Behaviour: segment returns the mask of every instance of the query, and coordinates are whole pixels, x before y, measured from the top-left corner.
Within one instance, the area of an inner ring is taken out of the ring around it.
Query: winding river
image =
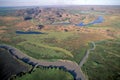
[[[0,45],[0,48],[3,48],[7,50],[7,52],[8,50],[10,54],[14,57],[20,60],[21,60],[26,63],[33,66],[33,67],[37,65],[37,66],[48,67],[56,67],[61,68],[68,71],[69,72],[73,75],[74,79],[75,80],[87,80],[81,69],[77,63],[67,60],[61,60],[53,62],[46,61],[42,60],[38,60],[27,55],[23,53],[19,50],[11,46],[7,45]]]
[[[92,48],[88,49],[85,55],[81,61],[80,61],[79,65],[75,62],[74,62],[67,60],[61,60],[53,62],[46,61],[42,60],[38,60],[27,55],[23,53],[19,50],[18,49],[8,45],[2,45],[1,43],[0,48],[3,48],[7,50],[7,52],[8,50],[10,54],[14,57],[28,64],[33,66],[34,67],[39,66],[46,67],[50,68],[48,67],[61,68],[65,70],[66,70],[73,75],[74,79],[75,80],[87,80],[81,69],[81,68],[86,61],[90,53],[90,51],[95,50],[96,46],[94,42],[91,42],[93,46]]]
[[[83,23],[85,22],[81,22],[78,24],[75,25],[77,26],[87,26],[95,24],[102,23],[104,20],[105,19],[101,16],[100,15],[97,19],[86,24]]]

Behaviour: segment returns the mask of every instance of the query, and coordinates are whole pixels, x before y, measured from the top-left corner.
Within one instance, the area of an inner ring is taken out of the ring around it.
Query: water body
[[[11,54],[10,55],[8,51],[2,48],[0,48],[0,80],[9,80],[9,79],[12,75],[16,75],[22,72],[28,72],[29,70],[29,66],[28,65],[24,65],[26,64],[20,61],[21,60],[16,60]]]
[[[84,22],[82,22],[78,24],[75,25],[77,26],[89,26],[90,25],[102,23],[104,20],[105,19],[101,16],[100,15],[97,19],[87,24],[84,24]]]
[[[25,31],[16,31],[16,34],[45,34],[41,32],[29,31],[23,32]]]

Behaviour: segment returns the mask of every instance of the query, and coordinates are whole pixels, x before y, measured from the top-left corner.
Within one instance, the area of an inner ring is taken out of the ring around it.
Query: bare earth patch
[[[9,22],[10,21],[18,20],[20,18],[14,17],[4,17],[0,16],[0,20]]]

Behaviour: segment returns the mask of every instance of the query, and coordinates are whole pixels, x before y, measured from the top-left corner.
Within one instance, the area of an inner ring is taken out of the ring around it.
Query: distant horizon
[[[20,6],[0,6],[1,7],[62,7],[75,6],[120,6],[120,5],[32,5],[24,6],[26,5],[22,6],[18,5]]]
[[[73,6],[72,5],[74,6],[77,5],[75,6],[80,5],[120,5],[120,0],[99,0],[101,1],[95,0],[41,0],[43,1],[39,0],[16,0],[18,1],[14,0],[0,0],[0,7],[4,7],[9,6],[9,7],[13,6],[17,7],[15,6],[71,6],[69,5]]]

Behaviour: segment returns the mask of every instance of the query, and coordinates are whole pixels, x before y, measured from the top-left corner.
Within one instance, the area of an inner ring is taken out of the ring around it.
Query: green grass
[[[40,44],[33,42],[28,42],[26,41],[18,44],[19,48],[21,48],[22,51],[27,51],[24,53],[28,54],[28,55],[38,59],[42,59],[40,58],[45,59],[43,58],[48,59],[46,58],[51,59],[59,58],[57,59],[61,58],[72,57],[74,56],[68,51],[61,48],[55,47],[51,47],[46,45]]]
[[[55,69],[55,68],[50,69],[52,68],[47,69],[43,68],[37,68],[35,71],[30,74],[29,73],[22,76],[23,77],[18,77],[14,80],[74,80],[72,75],[69,73],[62,70],[57,69],[59,68]]]
[[[49,32],[48,34],[32,35],[33,34],[25,35],[19,35],[13,39],[17,40],[17,38],[20,38],[27,41],[24,42],[24,41],[17,44],[19,46],[18,48],[28,55],[38,59],[66,59],[74,61],[76,61],[78,64],[84,55],[88,45],[87,44],[88,41],[89,43],[88,36],[87,34],[77,34],[74,32]],[[91,33],[90,35],[92,35]]]
[[[90,53],[90,55],[87,61],[83,67],[82,66],[82,70],[84,70],[84,72],[88,75],[89,79],[90,80],[120,80],[120,62],[119,64],[120,58],[120,40],[108,40],[110,41],[105,40],[107,41],[96,42],[96,49]]]
[[[61,52],[66,55],[70,57],[73,57],[72,53],[62,48],[56,47],[52,47],[47,45],[41,44],[35,43],[37,42],[32,42],[32,43],[41,47],[54,50],[58,52]],[[30,43],[30,42],[29,41],[29,43]]]
[[[13,39],[18,40],[17,38],[25,40],[26,41],[21,42],[16,45],[20,46],[18,48],[28,55],[38,59],[66,59],[74,61],[76,61],[78,64],[84,55],[88,45],[88,42],[93,41],[91,40],[95,40],[91,37],[96,37],[96,34],[89,34],[89,35],[85,33],[75,33],[74,31],[72,32],[58,32],[48,31],[47,34],[33,35],[35,34],[23,35],[18,35],[18,36],[13,38]]]
[[[30,41],[40,42],[40,40],[42,40],[44,38],[55,38],[59,40],[64,39],[68,39],[66,38],[74,36],[74,32],[63,32],[49,31],[45,31],[46,34],[41,34],[37,35],[31,34],[33,35],[18,35],[18,36],[27,40]],[[32,38],[31,39],[31,37],[32,37]]]

